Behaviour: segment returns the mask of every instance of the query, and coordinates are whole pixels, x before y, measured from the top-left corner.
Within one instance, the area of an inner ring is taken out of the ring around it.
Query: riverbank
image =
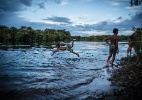
[[[141,64],[142,59],[141,58],[137,56],[132,56],[134,57],[129,57],[123,58],[121,59],[120,64],[117,69],[112,70],[111,77],[107,80],[111,81],[112,85],[117,86],[122,88],[118,89],[115,89],[111,95],[104,96],[103,99],[104,100],[105,97],[105,100],[110,100],[108,99],[115,100],[132,100],[136,99],[136,100],[142,97],[142,84],[141,86],[142,82],[142,62]]]

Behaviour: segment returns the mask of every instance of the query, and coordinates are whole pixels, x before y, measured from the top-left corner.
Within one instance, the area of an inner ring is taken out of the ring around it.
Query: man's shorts
[[[131,51],[132,49],[133,48],[129,46],[127,50],[127,52]]]
[[[72,45],[68,44],[67,45],[67,50],[71,52],[72,53],[73,52]]]
[[[110,46],[109,50],[109,54],[116,54],[116,46]]]

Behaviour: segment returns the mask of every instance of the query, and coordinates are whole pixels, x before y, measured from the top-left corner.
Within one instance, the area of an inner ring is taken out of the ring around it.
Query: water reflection
[[[80,61],[77,56],[67,51],[61,51],[57,52],[54,56],[51,56],[52,48],[42,46],[38,47],[32,47],[28,46],[28,48],[9,48],[6,50],[0,50],[0,88],[1,97],[6,99],[10,98],[15,99],[19,99],[23,98],[28,99],[44,99],[42,100],[51,99],[83,99],[91,97],[97,97],[97,94],[100,93],[110,91],[114,87],[110,86],[110,82],[106,79],[110,77],[109,73],[112,69],[110,68],[109,70],[103,66],[105,66],[105,61],[108,55],[108,46],[103,42],[76,42],[73,48],[76,52],[80,54]],[[120,52],[116,57],[115,65],[116,63],[116,66],[120,58],[126,56],[127,44],[121,42],[119,46]]]

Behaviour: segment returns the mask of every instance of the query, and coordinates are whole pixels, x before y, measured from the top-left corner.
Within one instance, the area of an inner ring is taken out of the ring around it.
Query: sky
[[[0,0],[0,25],[4,25],[8,27],[14,27],[19,28],[23,26],[31,27],[36,30],[37,29],[43,30],[48,29],[52,29],[61,30],[66,29],[66,31],[69,31],[72,36],[88,36],[107,35],[111,35],[114,28],[118,28],[119,30],[119,34],[117,35],[131,35],[133,32],[131,27],[142,28],[142,4],[139,6],[134,6],[130,7],[130,0]]]

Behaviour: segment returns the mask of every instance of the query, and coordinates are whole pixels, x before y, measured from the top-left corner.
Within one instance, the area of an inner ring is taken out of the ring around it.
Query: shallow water
[[[105,60],[107,59],[108,55],[109,48],[107,44],[103,42],[78,42],[76,40],[73,49],[76,52],[80,54],[80,59],[75,55],[67,51],[58,51],[55,55],[51,56],[53,49],[41,47],[39,48],[34,47],[26,49],[16,49],[0,50],[0,90],[1,98],[7,99],[20,100],[44,100],[67,99],[71,99],[76,100],[80,99],[95,98],[99,97],[98,93],[99,94],[106,92],[107,93],[113,89],[117,87],[111,85],[111,83],[107,79],[111,76],[110,71],[114,69],[108,68],[104,68],[105,64]],[[126,56],[127,43],[119,43],[119,53],[116,57],[115,64],[114,68],[117,68],[120,59]]]

